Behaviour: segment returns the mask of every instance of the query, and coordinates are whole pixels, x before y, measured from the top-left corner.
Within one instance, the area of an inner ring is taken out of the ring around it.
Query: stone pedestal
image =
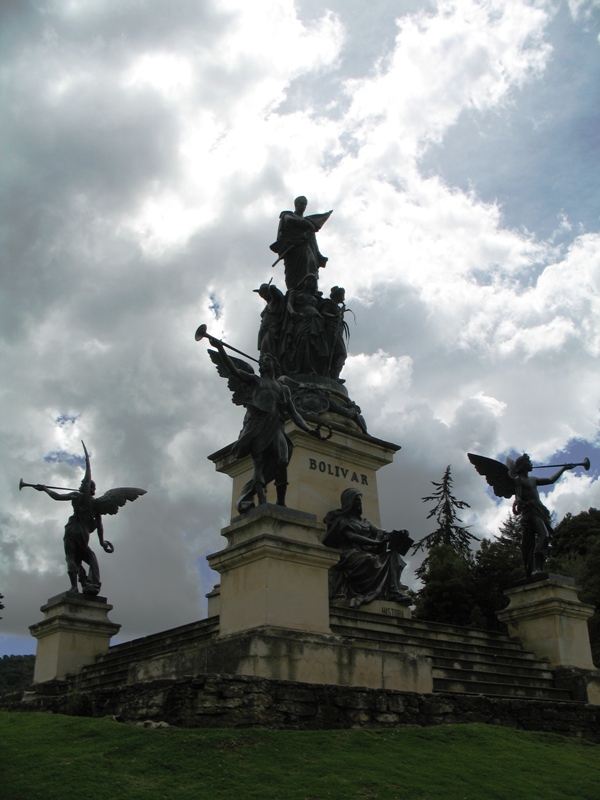
[[[317,522],[313,515],[267,504],[237,518],[221,532],[228,540],[227,548],[208,557],[209,566],[221,574],[219,606],[221,636],[266,626],[317,633],[329,633],[328,569],[339,560],[339,552],[325,547],[319,542],[326,526]]]
[[[186,667],[192,672],[197,669],[282,680],[416,692],[432,692],[432,665],[430,657],[405,652],[387,642],[364,637],[359,643],[330,632],[329,569],[338,562],[341,552],[320,544],[326,529],[322,520],[328,512],[340,507],[340,494],[349,487],[362,491],[364,516],[379,527],[380,517],[376,472],[391,461],[398,446],[337,425],[330,440],[318,440],[298,429],[290,420],[286,425],[286,432],[295,446],[288,472],[287,508],[275,505],[274,486],[268,486],[267,503],[238,517],[234,503],[254,470],[250,457],[237,461],[231,454],[231,445],[210,456],[217,469],[233,478],[231,524],[221,531],[228,543],[225,549],[208,557],[210,567],[220,573],[220,585],[207,595],[209,616],[219,617],[219,637],[194,653],[195,662]],[[410,617],[409,600],[405,604],[376,602],[368,606],[373,615]],[[154,675],[172,670],[169,659],[153,666]]]
[[[511,599],[509,607],[497,613],[498,620],[507,625],[510,635],[520,639],[525,647],[540,657],[548,659],[552,667],[571,667],[594,670],[591,652],[587,622],[594,612],[594,607],[579,601],[574,581],[566,576],[547,575],[540,579],[530,579],[512,587],[504,593]]]
[[[113,607],[103,598],[96,597],[92,600],[66,592],[49,599],[41,609],[45,616],[45,620],[30,626],[31,633],[37,640],[37,646],[34,675],[34,683],[63,679],[68,675],[76,674],[84,666],[94,662],[99,655],[108,652],[111,637],[119,631],[121,626],[108,620],[108,613]]]
[[[392,462],[395,453],[401,448],[397,445],[362,434],[354,434],[336,428],[331,439],[320,441],[297,428],[291,420],[286,425],[286,433],[293,442],[294,450],[288,470],[288,486],[286,506],[314,514],[320,523],[328,511],[339,508],[341,492],[349,487],[361,490],[364,516],[376,525],[381,526],[376,472],[382,467]],[[233,477],[232,503],[231,516],[236,517],[235,502],[245,483],[252,477],[252,462],[250,456],[237,461],[231,454],[231,444],[208,457],[215,463],[216,470]],[[267,488],[267,501],[275,504],[275,490],[272,484]]]

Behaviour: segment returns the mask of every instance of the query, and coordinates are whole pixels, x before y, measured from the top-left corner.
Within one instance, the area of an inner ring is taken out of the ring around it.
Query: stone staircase
[[[387,617],[353,609],[331,608],[331,628],[333,633],[361,644],[429,656],[432,660],[434,693],[455,693],[529,699],[571,700],[570,691],[555,687],[553,675],[548,663],[540,660],[532,653],[523,650],[521,643],[501,633],[397,617]]]
[[[532,653],[524,651],[519,642],[499,633],[398,617],[388,617],[355,609],[331,608],[331,628],[334,635],[350,643],[354,642],[362,647],[429,656],[432,660],[434,693],[469,694],[511,698],[567,701],[571,699],[570,691],[555,687],[553,675],[547,662],[541,661]],[[139,664],[150,663],[157,658],[175,658],[203,650],[219,636],[218,616],[210,618],[114,646],[93,664],[86,667],[72,680],[77,690],[88,691],[121,687],[132,682],[132,673]]]
[[[158,656],[175,655],[205,645],[217,636],[219,630],[218,617],[209,618],[111,647],[107,654],[98,658],[95,663],[84,668],[73,680],[77,689],[83,691],[113,688],[128,684],[132,666],[140,662],[147,662]]]

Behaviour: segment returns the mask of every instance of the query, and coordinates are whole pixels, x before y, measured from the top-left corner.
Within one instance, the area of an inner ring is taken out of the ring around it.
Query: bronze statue
[[[345,602],[351,607],[357,607],[377,599],[392,601],[406,601],[408,597],[404,591],[407,587],[400,582],[401,574],[406,564],[403,557],[414,542],[406,530],[388,532],[378,528],[362,516],[362,494],[357,489],[347,488],[341,495],[341,508],[328,512],[324,519],[327,529],[323,541],[324,545],[342,550],[340,561],[329,571],[329,593],[332,600]]]
[[[328,355],[327,370],[326,375],[338,381],[347,357],[347,343],[349,336],[348,324],[345,322],[344,315],[348,309],[345,305],[345,291],[343,287],[335,286],[331,288],[329,298],[321,300],[319,311],[325,322],[325,326]]]
[[[549,539],[552,533],[550,513],[541,501],[537,487],[554,484],[565,471],[581,465],[588,469],[590,465],[588,458],[582,464],[544,465],[535,468],[561,467],[551,478],[539,478],[528,475],[534,468],[528,454],[524,453],[515,460],[507,458],[506,465],[493,459],[468,453],[469,460],[492,488],[496,496],[506,498],[516,497],[513,503],[513,512],[519,519],[522,529],[522,539],[521,550],[527,579],[535,574],[543,573],[548,549]]]
[[[96,484],[92,479],[89,455],[84,443],[82,442],[86,463],[85,475],[78,490],[70,490],[68,494],[59,494],[51,489],[60,487],[51,487],[38,484],[25,484],[22,480],[19,487],[28,486],[47,493],[54,501],[71,501],[73,513],[67,522],[64,535],[64,548],[67,565],[67,570],[71,585],[70,592],[79,593],[78,580],[82,587],[83,594],[92,597],[98,595],[101,587],[98,559],[89,546],[90,533],[97,531],[100,544],[105,552],[110,553],[114,552],[114,546],[104,538],[102,515],[118,513],[119,508],[145,494],[146,490],[130,487],[113,488],[99,498],[95,498]],[[83,563],[90,567],[86,573]]]
[[[279,256],[273,267],[283,258],[285,267],[285,282],[288,290],[297,288],[305,277],[309,274],[313,274],[318,277],[318,270],[326,265],[328,259],[319,252],[315,234],[320,230],[331,214],[331,210],[325,213],[304,216],[304,212],[307,206],[307,198],[299,195],[294,201],[295,211],[284,211],[280,213],[277,240],[269,248]]]
[[[285,298],[282,292],[270,282],[261,284],[259,289],[252,290],[264,300],[266,304],[261,314],[261,322],[258,337],[257,348],[261,355],[270,354],[278,358],[279,354],[283,318],[285,307]]]
[[[287,374],[325,375],[327,370],[328,352],[325,322],[318,309],[322,296],[317,287],[317,278],[311,272],[300,283],[298,287],[287,292],[287,315],[282,338],[282,352],[283,370]]]
[[[259,505],[266,503],[266,487],[271,481],[275,482],[278,505],[284,506],[287,487],[287,467],[291,458],[293,446],[284,429],[284,414],[288,413],[301,430],[318,438],[322,438],[318,430],[311,429],[297,411],[293,403],[289,387],[278,379],[278,361],[268,352],[259,358],[260,375],[256,375],[250,365],[240,359],[229,357],[224,348],[226,344],[207,334],[203,333],[217,350],[208,350],[209,354],[220,375],[228,379],[228,386],[233,393],[232,401],[247,408],[241,432],[233,448],[233,455],[238,459],[250,454],[253,461],[253,476],[244,487],[235,505],[240,515],[254,507],[254,498],[257,497]]]

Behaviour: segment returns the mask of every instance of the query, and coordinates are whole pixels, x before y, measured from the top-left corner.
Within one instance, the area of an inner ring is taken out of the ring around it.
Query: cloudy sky
[[[0,653],[34,652],[28,630],[48,597],[67,589],[61,538],[69,508],[29,489],[18,492],[18,480],[78,486],[82,438],[88,446],[99,491],[123,484],[144,487],[149,493],[104,523],[116,554],[99,553],[104,588],[124,640],[200,618],[215,577],[204,558],[224,545],[219,529],[228,522],[230,479],[216,472],[206,456],[235,439],[243,416],[193,333],[199,323],[254,356],[261,301],[251,290],[272,276],[283,287],[282,269],[271,269],[278,215],[300,193],[308,195],[308,214],[335,209],[318,242],[329,259],[320,288],[343,285],[356,318],[344,377],[374,436],[402,445],[394,464],[379,473],[383,525],[407,527],[417,539],[433,530],[421,499],[451,463],[456,495],[472,505],[462,517],[477,536],[493,536],[511,504],[495,502],[465,456],[468,451],[498,458],[527,450],[538,465],[591,457],[592,470],[568,473],[546,498],[558,517],[600,505],[599,459],[600,241],[600,0],[180,0],[2,0],[0,31],[2,236],[1,357],[0,588],[6,606],[0,626]]]

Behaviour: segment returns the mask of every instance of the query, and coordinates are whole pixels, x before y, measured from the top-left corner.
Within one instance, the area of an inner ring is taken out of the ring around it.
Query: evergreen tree
[[[592,654],[595,664],[600,666],[600,510],[590,507],[588,511],[575,515],[567,514],[555,528],[550,545],[550,553],[547,564],[548,571],[574,578],[579,591],[580,600],[595,606],[596,610],[594,614],[588,621]]]
[[[423,587],[418,591],[414,614],[415,618],[442,623],[465,626],[471,623],[474,604],[472,569],[472,556],[465,557],[456,553],[449,544],[437,544],[430,548],[426,569],[422,575]]]
[[[35,660],[35,656],[31,655],[20,656],[18,655],[4,656],[0,657],[0,693],[12,691],[29,686],[33,680]]]
[[[423,550],[428,550],[428,555],[414,573],[421,578],[426,574],[431,549],[439,545],[447,545],[453,553],[465,559],[471,558],[470,542],[479,540],[467,530],[469,526],[462,526],[457,511],[471,506],[465,501],[457,500],[452,493],[451,465],[448,466],[440,483],[432,481],[435,491],[430,495],[422,498],[423,502],[435,502],[435,506],[429,512],[427,519],[435,517],[438,528],[415,544],[413,553]]]
[[[520,520],[518,517],[509,512],[508,517],[504,520],[499,529],[500,535],[497,540],[498,544],[509,551],[513,551],[520,554],[521,553],[522,531]]]
[[[555,528],[551,538],[550,551],[551,557],[560,558],[568,554],[586,556],[590,545],[600,538],[600,511],[594,508],[589,508],[587,512],[582,512],[574,516],[568,513]]]
[[[487,628],[498,630],[502,628],[496,617],[496,612],[508,605],[504,592],[512,583],[523,577],[523,563],[521,553],[521,534],[519,521],[510,513],[500,528],[500,537],[493,540],[483,539],[480,549],[475,555],[473,574],[475,604],[480,618],[472,621]]]

